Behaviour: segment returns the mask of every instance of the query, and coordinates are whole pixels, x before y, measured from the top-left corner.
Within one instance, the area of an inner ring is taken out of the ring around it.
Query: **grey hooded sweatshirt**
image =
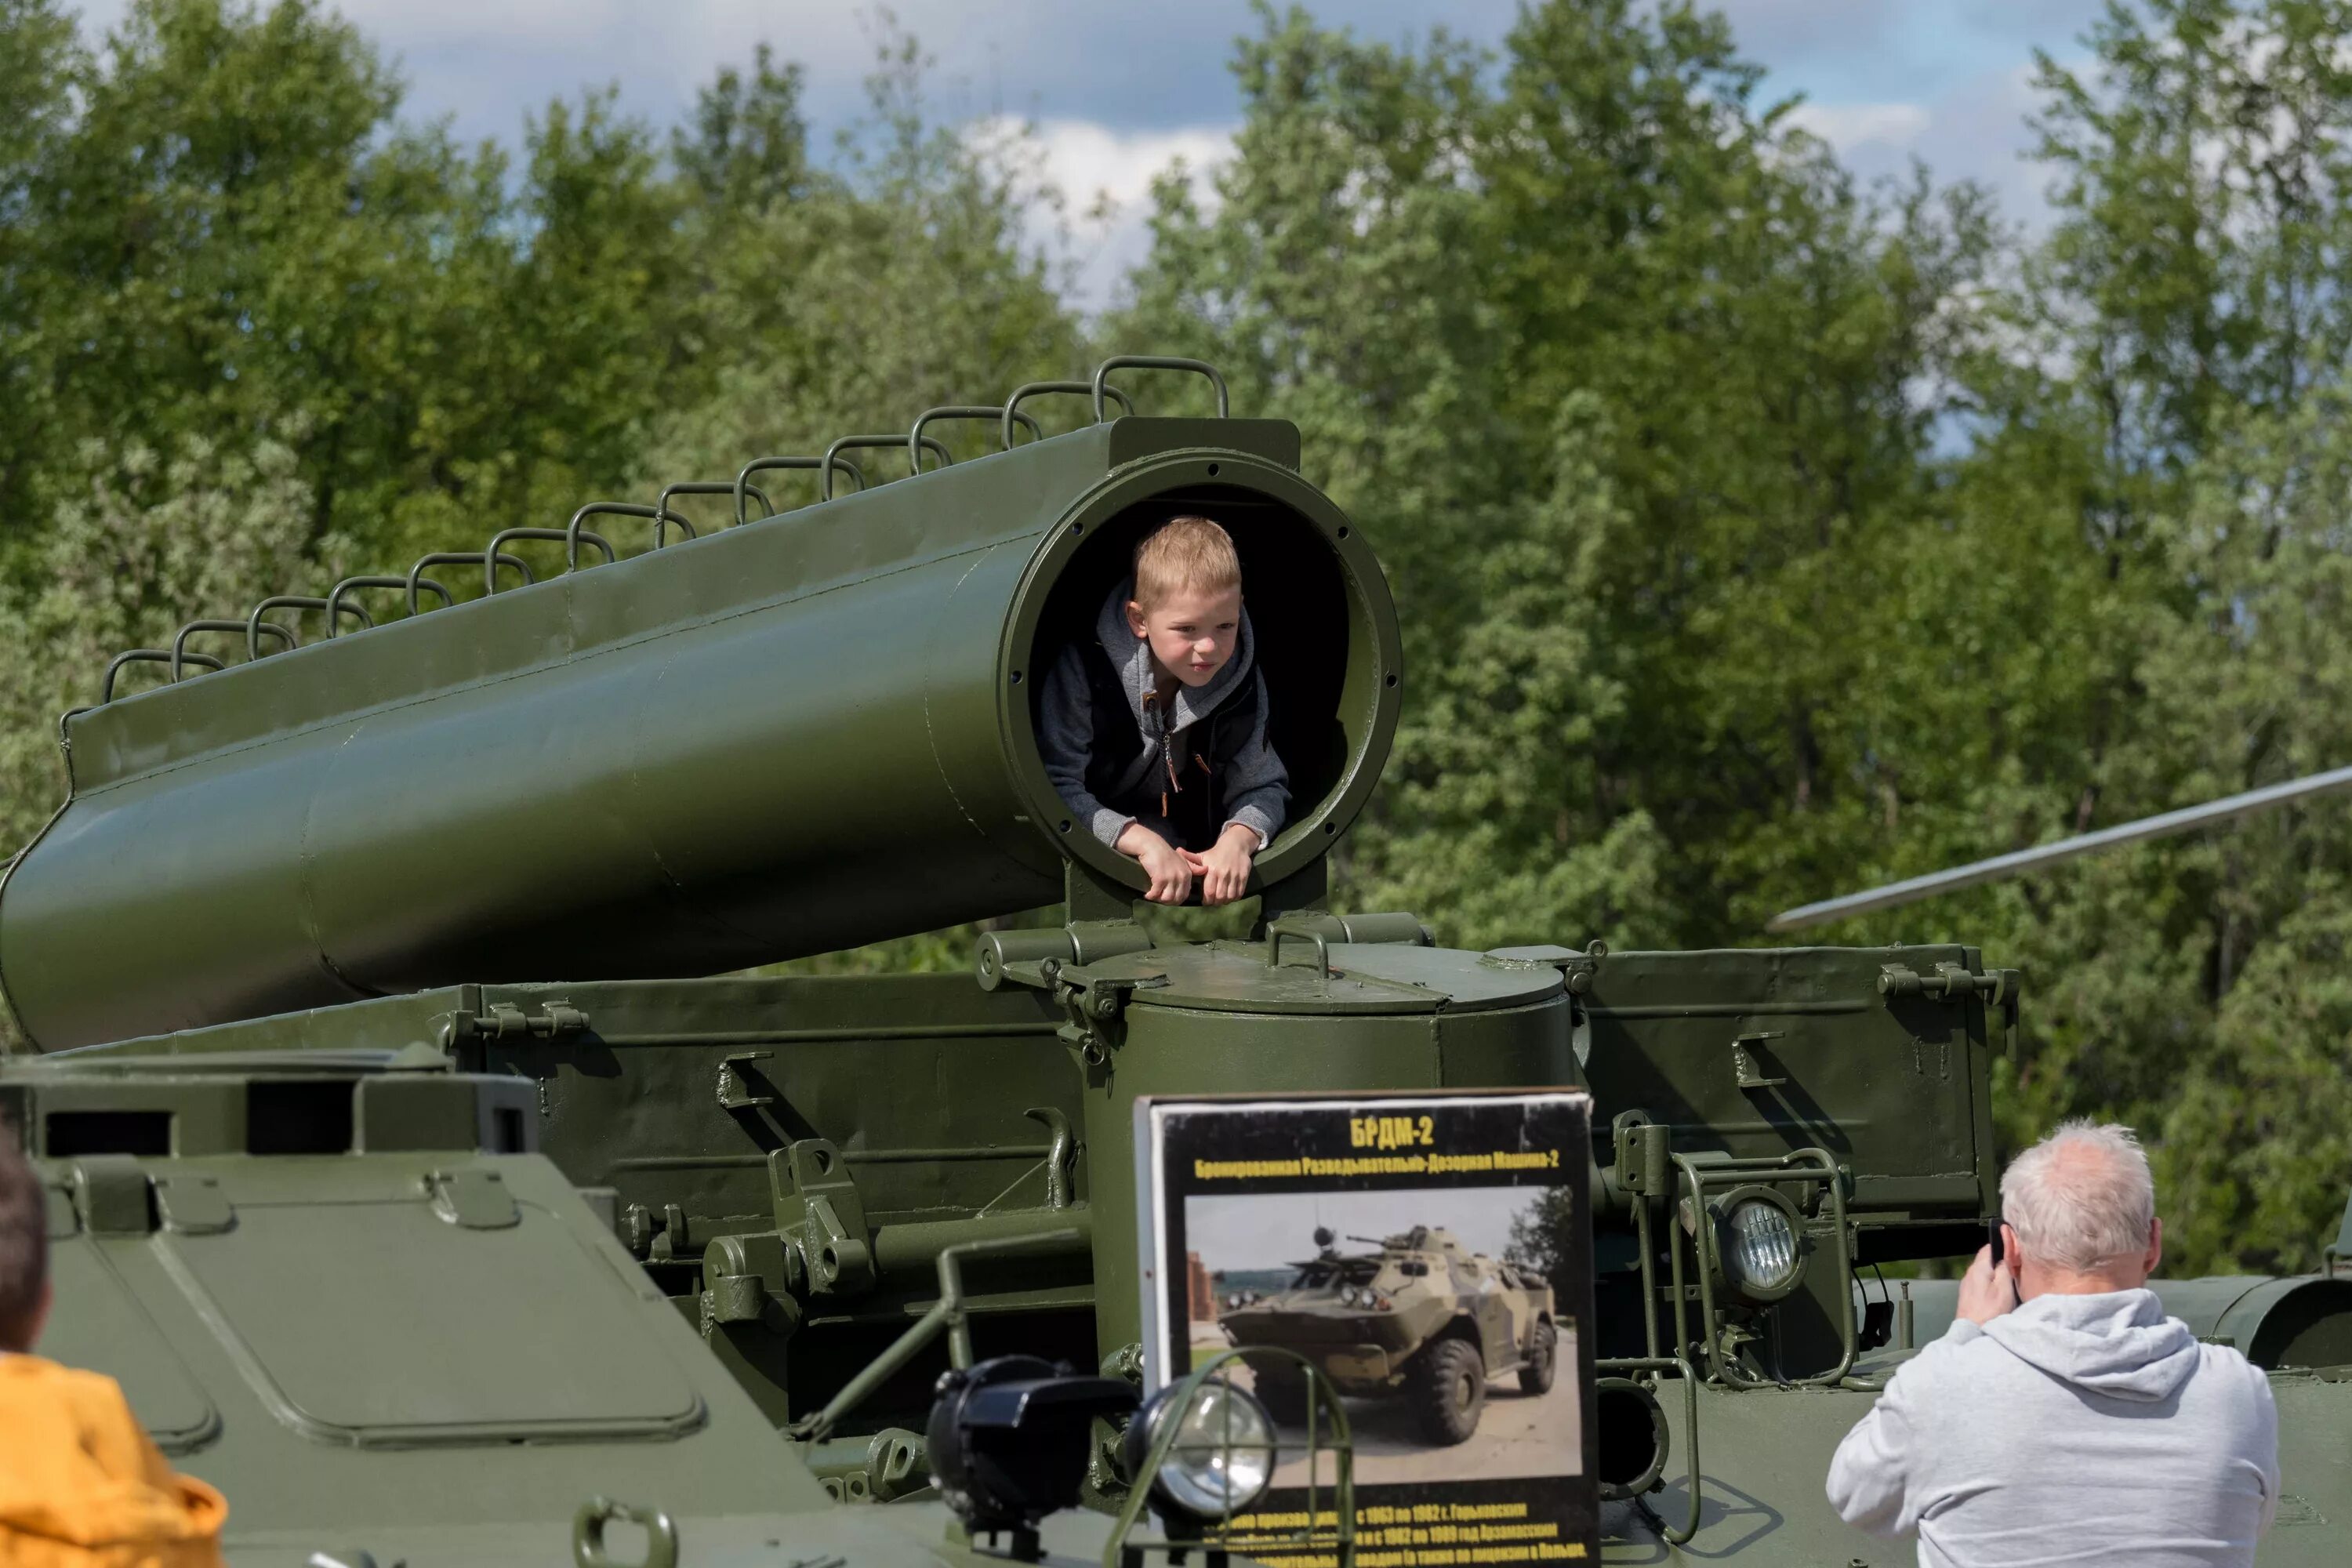
[[[1140,749],[1129,737],[1096,737],[1082,644],[1066,648],[1045,678],[1039,714],[1041,752],[1046,773],[1063,800],[1103,844],[1113,847],[1134,816],[1099,801],[1086,786],[1088,763],[1097,744],[1119,747],[1123,763],[1112,795],[1124,797],[1139,789],[1161,769],[1168,737],[1187,729],[1212,712],[1246,681],[1256,682],[1256,723],[1231,763],[1223,782],[1226,823],[1240,823],[1257,833],[1261,849],[1281,826],[1288,800],[1286,770],[1265,739],[1267,700],[1263,675],[1255,667],[1255,637],[1246,609],[1241,615],[1233,657],[1200,689],[1180,686],[1164,716],[1151,697],[1156,687],[1149,642],[1133,635],[1124,608],[1134,594],[1131,578],[1114,589],[1098,612],[1095,634],[1113,663],[1135,721]]]
[[[2275,1407],[2266,1377],[2233,1349],[2200,1343],[2182,1321],[2166,1316],[2155,1293],[2144,1289],[2089,1295],[2041,1295],[1981,1327],[1963,1318],[1899,1369],[1876,1404],[1840,1444],[1828,1476],[1827,1497],[1845,1521],[1880,1536],[1916,1533],[1922,1568],[2108,1564],[2158,1568],[2253,1563],[2257,1541],[2273,1520],[2280,1490]]]

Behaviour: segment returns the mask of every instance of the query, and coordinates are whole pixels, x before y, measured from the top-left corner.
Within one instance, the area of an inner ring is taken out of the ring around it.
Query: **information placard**
[[[1598,1552],[1592,1394],[1591,1218],[1586,1209],[1591,1100],[1580,1091],[1145,1099],[1136,1106],[1147,1384],[1156,1390],[1230,1348],[1282,1347],[1309,1358],[1339,1389],[1353,1432],[1358,1568],[1444,1568],[1591,1560]],[[1294,1362],[1260,1354],[1232,1370],[1274,1415],[1283,1447],[1273,1492],[1236,1527],[1278,1533],[1307,1528],[1306,1387]],[[1276,1568],[1323,1568],[1316,1553],[1253,1552]],[[1323,1458],[1318,1510],[1331,1508],[1329,1456]]]

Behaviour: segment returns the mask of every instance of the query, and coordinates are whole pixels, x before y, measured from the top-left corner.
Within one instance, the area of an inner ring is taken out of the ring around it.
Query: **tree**
[[[2111,7],[2089,35],[2093,64],[2080,72],[2040,60],[2042,155],[2053,171],[2056,226],[1994,308],[1999,331],[1968,369],[1974,445],[1949,465],[1950,502],[1962,516],[2021,522],[2007,623],[2042,671],[1988,693],[2003,742],[1980,785],[1959,795],[1935,837],[1864,851],[1898,876],[2338,764],[2352,750],[2329,700],[2352,668],[2343,615],[2344,385],[2338,365],[2351,321],[2336,282],[2347,255],[2343,190],[2352,83],[2342,64],[2352,8],[2326,0],[2155,0]],[[2343,807],[2324,804],[1951,899],[1935,909],[1832,928],[1832,940],[1881,940],[1908,930],[1963,931],[2029,968],[2031,1038],[1997,1083],[1996,1110],[2012,1145],[2075,1113],[2132,1121],[2149,1139],[2178,1271],[2308,1267],[2340,1206],[2352,1160],[2336,1134],[2349,1043],[2334,984],[2348,844]]]
[[[1397,760],[1347,870],[1360,898],[1421,908],[1453,940],[1725,941],[1790,886],[1847,863],[1855,824],[1881,815],[1867,738],[1884,699],[1865,674],[1874,636],[1900,635],[1906,556],[1943,543],[1931,449],[1969,332],[1950,301],[1977,284],[1997,239],[1975,193],[1920,188],[1865,200],[1821,146],[1790,129],[1718,16],[1595,0],[1531,6],[1507,41],[1500,70],[1440,35],[1417,50],[1367,45],[1290,14],[1242,45],[1236,65],[1247,116],[1210,216],[1174,182],[1161,189],[1154,257],[1138,280],[1127,336],[1182,343],[1226,366],[1245,403],[1298,421],[1320,478],[1380,544],[1407,621],[1408,695]],[[1812,634],[1834,616],[1854,634],[1832,643]]]

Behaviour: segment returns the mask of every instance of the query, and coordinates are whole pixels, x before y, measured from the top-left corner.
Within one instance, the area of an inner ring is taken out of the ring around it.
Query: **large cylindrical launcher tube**
[[[35,1042],[52,1050],[461,982],[707,974],[879,940],[1056,900],[1068,857],[1140,893],[1140,868],[1097,842],[1055,796],[1038,757],[1033,700],[1053,654],[1092,626],[1141,534],[1173,514],[1204,512],[1234,533],[1270,698],[1271,739],[1292,773],[1291,817],[1256,864],[1260,886],[1311,870],[1371,793],[1395,722],[1401,661],[1393,608],[1376,561],[1350,521],[1298,473],[1297,431],[1281,421],[1126,418],[931,471],[606,564],[583,552],[578,570],[481,598],[115,700],[68,720],[71,799],[0,883],[0,985]]]

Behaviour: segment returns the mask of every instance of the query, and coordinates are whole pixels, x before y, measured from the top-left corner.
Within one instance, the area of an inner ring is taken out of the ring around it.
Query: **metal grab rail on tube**
[[[639,503],[594,500],[581,507],[573,515],[563,533],[566,545],[566,572],[579,570],[578,551],[581,539],[596,537],[584,531],[583,523],[590,516],[614,516],[649,520],[655,522],[655,549],[662,548],[666,542],[666,524],[675,522],[691,541],[698,533],[689,521],[664,507],[648,507]],[[610,545],[604,547],[608,565],[614,559]]]
[[[257,605],[247,618],[248,661],[256,660],[262,657],[258,647],[260,631],[266,623],[261,618],[273,608],[289,608],[299,611],[328,612],[331,607],[329,599],[319,596],[279,595],[267,597]],[[375,624],[364,607],[354,605],[343,605],[334,608],[335,616],[349,616],[360,621],[362,629],[368,629]]]
[[[1007,421],[1017,420],[1027,426],[1036,438],[1043,439],[1043,428],[1033,416],[996,405],[940,405],[924,411],[918,416],[910,430],[907,444],[910,465],[910,476],[922,473],[921,459],[924,441],[923,431],[926,424],[952,420]],[[944,455],[946,449],[940,447],[943,466],[949,459]]]
[[[131,663],[153,662],[170,665],[175,661],[173,651],[156,648],[135,648],[118,653],[109,664],[103,676],[100,707],[114,701],[114,684],[121,670]],[[215,670],[225,668],[225,662],[212,656],[199,653],[184,654],[185,662],[198,664]]]
[[[839,437],[828,446],[822,460],[822,499],[828,501],[834,498],[832,477],[837,455],[845,449],[893,449],[907,447],[909,438],[894,434],[863,434]],[[952,463],[951,456],[944,445],[933,437],[920,437],[919,447],[933,452],[945,463]]]
[[[174,636],[172,647],[172,680],[176,684],[182,678],[187,639],[193,635],[203,633],[226,634],[246,633],[248,623],[232,620],[199,619],[184,625]],[[289,647],[295,646],[294,635],[290,629],[274,623],[262,623],[257,629],[270,633],[281,638]]]
[[[826,458],[803,455],[756,458],[740,472],[735,482],[735,523],[740,526],[752,520],[748,517],[745,503],[747,494],[759,496],[767,517],[779,515],[764,493],[748,484],[750,477],[756,472],[775,470],[814,471],[828,466]],[[848,473],[855,479],[859,491],[866,488],[865,475],[857,464],[845,458],[833,457],[830,464]]]
[[[590,531],[523,526],[504,529],[493,536],[484,552],[486,596],[498,593],[494,558],[499,556],[505,544],[514,541],[533,541],[566,543],[568,559],[576,560],[577,543],[583,542],[595,546],[602,552],[608,565],[617,560],[617,553],[609,542],[601,535]]]
[[[1230,418],[1230,397],[1223,374],[1207,362],[1189,357],[1150,355],[1114,355],[1102,362],[1095,371],[1090,387],[1096,422],[1103,421],[1108,374],[1114,369],[1126,368],[1182,371],[1202,375],[1210,381],[1214,390],[1218,418]]]
[[[654,506],[657,512],[677,516],[668,506],[673,496],[736,496],[740,479],[737,481],[680,481],[665,487]],[[746,487],[750,494],[757,495],[765,508],[770,506],[767,497],[755,487]],[[660,547],[663,524],[656,521],[656,548]],[[693,527],[681,520],[681,525],[686,527],[689,538],[697,537]]]
[[[1015,389],[1006,401],[1001,424],[1002,449],[1010,450],[1013,447],[1013,434],[1015,412],[1020,403],[1031,397],[1055,394],[1091,397],[1095,390],[1092,383],[1081,380],[1051,380],[1027,383]],[[1135,405],[1129,396],[1118,388],[1106,384],[1103,389],[1106,395],[1118,403],[1126,417],[1136,414]],[[1024,422],[1031,424],[1033,429],[1040,428],[1034,421],[1024,416]]]
[[[337,636],[338,616],[336,613],[347,593],[361,589],[398,589],[409,594],[412,605],[416,589],[429,589],[440,596],[445,607],[455,605],[454,595],[444,585],[432,579],[418,577],[413,573],[404,576],[365,574],[348,578],[336,584],[328,596],[328,638]]]
[[[421,574],[426,567],[441,564],[483,564],[492,563],[488,551],[468,552],[436,552],[423,556],[413,565],[407,576],[406,601],[409,615],[413,616],[423,613],[418,602],[418,591],[427,584]],[[537,581],[535,574],[525,562],[513,554],[499,554],[493,566],[509,566],[521,575],[526,585]]]

